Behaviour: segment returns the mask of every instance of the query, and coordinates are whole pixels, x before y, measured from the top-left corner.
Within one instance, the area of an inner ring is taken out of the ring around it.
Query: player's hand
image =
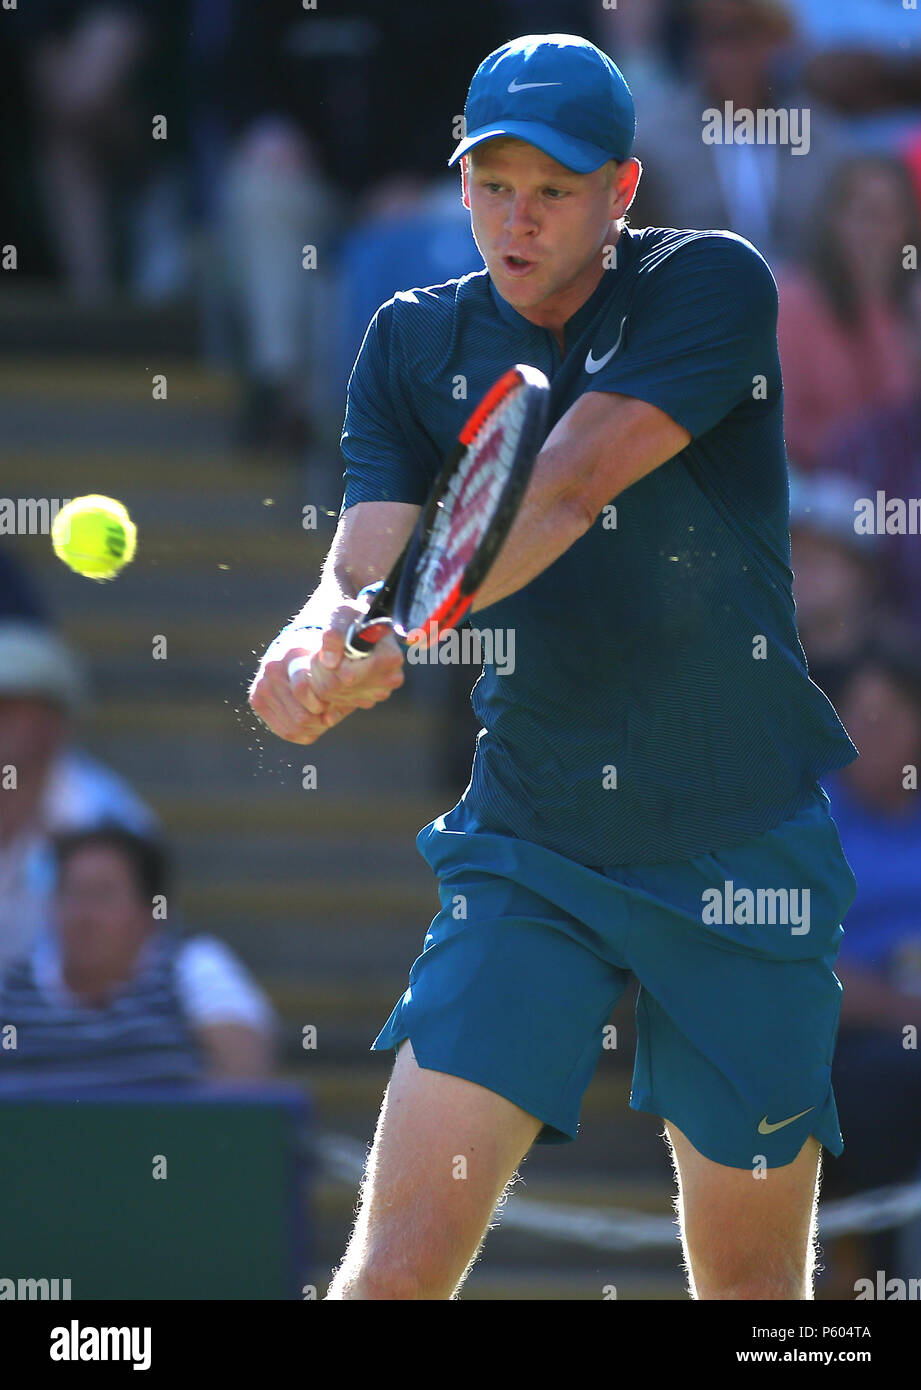
[[[310,743],[330,726],[322,718],[325,707],[317,700],[313,712],[293,696],[288,677],[288,663],[295,657],[309,657],[318,647],[322,634],[317,630],[279,636],[272,642],[263,656],[248,693],[250,707],[262,722],[278,737],[297,743]]]
[[[328,630],[288,633],[272,642],[264,655],[249,691],[249,705],[268,728],[279,737],[299,744],[310,744],[357,708],[370,708],[403,683],[401,647],[391,635],[382,640],[369,657],[356,661],[344,657],[344,635],[359,610],[352,606],[343,606],[333,612]],[[289,664],[298,657],[301,669],[289,679]]]
[[[338,621],[335,615],[328,630],[322,633],[319,647],[302,664],[303,670],[294,674],[290,685],[296,697],[304,699],[308,709],[313,710],[315,702],[324,707],[327,716],[342,717],[356,708],[368,708],[385,699],[403,683],[403,649],[390,632],[377,642],[370,654],[363,658],[353,659],[344,654],[345,636],[355,611],[350,610],[345,621]]]

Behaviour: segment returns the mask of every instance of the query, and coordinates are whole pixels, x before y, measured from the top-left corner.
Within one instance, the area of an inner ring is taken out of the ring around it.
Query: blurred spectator
[[[826,1189],[837,1195],[914,1178],[921,1162],[921,1067],[918,1048],[905,1029],[921,1029],[921,804],[917,775],[921,764],[921,657],[916,643],[874,642],[856,665],[837,708],[861,755],[857,762],[825,780],[842,843],[858,883],[858,895],[844,922],[845,933],[835,970],[843,985],[842,1012],[833,1076],[845,1147],[842,1157],[827,1167]],[[894,1248],[886,1233],[875,1244],[879,1267],[894,1270]]]
[[[295,125],[278,118],[259,121],[240,138],[227,163],[221,210],[228,305],[236,330],[238,360],[244,377],[244,397],[238,425],[238,442],[247,447],[271,446],[296,452],[310,443],[314,430],[313,421],[325,397],[326,364],[331,354],[330,316],[327,310],[333,238],[337,218],[336,201],[330,183],[320,171],[312,142]]]
[[[73,746],[73,717],[85,702],[87,690],[83,668],[73,652],[48,629],[32,622],[0,620],[0,964],[27,950],[46,921],[54,877],[49,837],[58,832],[90,826],[104,820],[114,820],[138,831],[150,830],[156,821],[154,815],[121,778]]]
[[[365,333],[378,307],[399,291],[436,284],[483,268],[483,262],[472,235],[469,212],[462,204],[458,179],[453,175],[433,182],[425,189],[413,184],[389,185],[390,201],[384,202],[379,196],[372,216],[358,224],[343,245],[339,264],[340,326],[340,380],[336,385],[343,392]]]
[[[404,0],[398,5],[369,6],[365,0],[337,0],[336,6],[308,13],[288,0],[261,0],[258,17],[240,0],[192,0],[191,72],[192,142],[200,214],[219,258],[207,257],[205,290],[210,354],[234,362],[245,377],[245,394],[237,436],[245,446],[275,446],[297,451],[316,437],[331,444],[342,418],[339,313],[330,277],[345,221],[343,195],[360,219],[380,188],[398,178],[426,179],[445,167],[471,75],[482,57],[509,37],[496,0],[470,0],[459,25],[454,11],[422,0]],[[305,267],[303,247],[316,247],[315,265]],[[408,285],[391,283],[382,299]],[[406,284],[424,283],[414,274]]]
[[[274,1016],[264,996],[223,942],[204,936],[182,939],[161,924],[168,886],[166,857],[156,842],[120,828],[101,827],[60,837],[55,844],[58,876],[53,927],[38,938],[28,955],[8,964],[0,976],[0,1020],[17,1028],[16,1046],[0,1052],[0,1091],[63,1085],[131,1084],[268,1077],[273,1067]]]
[[[871,142],[892,144],[906,126],[917,125],[921,90],[921,41],[917,12],[912,1],[892,4],[892,0],[790,0],[796,11],[803,35],[804,81],[811,91],[847,118],[850,139],[858,145]]]
[[[644,113],[643,120],[645,126],[646,114],[654,110],[654,104],[666,98],[668,89],[675,83],[665,48],[667,0],[644,0],[643,4],[634,4],[596,10],[597,34],[591,31],[591,23],[574,31],[591,39],[611,57],[624,74],[634,98],[637,110]],[[550,32],[557,26],[549,24]]]
[[[140,139],[136,80],[150,37],[142,0],[41,0],[24,8],[26,64],[38,129],[40,190],[51,238],[69,292],[83,300],[97,300],[111,292],[117,278],[117,252],[110,206],[115,172],[130,166]]]
[[[912,180],[916,205],[921,206],[921,125],[920,125],[903,140],[898,143],[898,154],[908,170]]]
[[[907,502],[921,497],[921,394],[916,394],[906,404],[864,414],[849,425],[831,435],[828,444],[819,457],[818,469],[834,468],[849,478],[852,504],[863,497],[876,503],[879,491],[884,494],[884,505],[895,498]],[[878,539],[877,563],[887,605],[912,621],[917,639],[921,640],[921,539],[907,526],[901,534],[894,528]]]
[[[787,6],[778,0],[695,0],[690,15],[688,79],[675,93],[664,92],[657,106],[638,110],[636,152],[645,169],[631,214],[632,223],[701,229],[729,229],[749,239],[769,261],[797,259],[828,173],[846,153],[838,122],[800,90],[780,88],[780,61],[795,37],[795,24]],[[790,122],[789,143],[735,143],[735,113],[781,109],[795,112],[800,129]],[[705,111],[718,111],[723,122],[721,143],[705,143]],[[725,125],[726,103],[730,103],[734,121]],[[801,112],[808,106],[808,132]]]
[[[462,110],[469,81],[482,58],[520,30],[509,26],[511,8],[494,0],[466,0],[461,24],[453,7],[432,4],[430,0],[401,0],[400,5],[369,4],[367,0],[340,0],[309,13],[289,0],[260,0],[257,17],[245,0],[191,0],[192,85],[197,156],[212,159],[212,182],[217,178],[227,149],[250,127],[267,116],[280,117],[309,135],[317,147],[321,173],[347,195],[363,198],[377,181],[408,173],[427,179],[445,165],[453,147],[452,122]],[[587,0],[574,0],[566,7],[574,21],[592,14]]]
[[[791,560],[798,632],[807,657],[810,677],[835,704],[841,682],[849,672],[858,653],[878,624],[877,538],[856,533],[852,484],[839,474],[801,475],[791,468],[790,495]]]
[[[808,263],[802,271],[789,270],[778,277],[780,291],[778,337],[785,392],[785,433],[789,451],[798,468],[811,469],[834,430],[872,407],[903,402],[915,392],[921,371],[921,299],[904,261],[906,247],[921,248],[921,225],[907,169],[897,159],[875,156],[856,159],[837,170],[826,189],[813,228]]]

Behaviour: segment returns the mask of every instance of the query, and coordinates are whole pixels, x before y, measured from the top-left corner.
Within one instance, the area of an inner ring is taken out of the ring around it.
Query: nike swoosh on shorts
[[[791,1123],[797,1119],[810,1112],[815,1107],[810,1107],[802,1112],[778,1123],[770,1124],[765,1116],[759,1124],[758,1129],[759,1134],[766,1135],[771,1133]]]

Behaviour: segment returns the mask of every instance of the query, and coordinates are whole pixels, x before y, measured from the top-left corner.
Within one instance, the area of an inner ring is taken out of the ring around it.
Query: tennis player
[[[342,660],[343,632],[361,586],[384,576],[409,534],[440,463],[474,403],[500,373],[519,360],[543,369],[552,383],[551,426],[520,514],[476,604],[478,626],[515,630],[516,668],[503,676],[487,663],[472,693],[480,730],[470,782],[457,806],[422,829],[416,843],[438,878],[441,903],[403,993],[373,1047],[398,1050],[367,1168],[356,1226],[328,1298],[453,1299],[477,1255],[494,1208],[532,1144],[574,1140],[583,1096],[604,1047],[604,1026],[633,973],[640,983],[631,1107],[661,1117],[674,1164],[689,1292],[694,1299],[812,1299],[821,1148],[843,1151],[830,1074],[841,998],[833,966],[855,885],[817,778],[857,756],[831,705],[808,677],[792,602],[776,283],[756,248],[730,231],[634,230],[624,222],[639,180],[632,95],[615,63],[580,36],[524,36],[490,54],[475,73],[466,104],[466,134],[453,153],[485,269],[445,284],[398,293],[373,316],[350,380],[342,445],[347,467],[339,526],[316,594],[265,654],[251,692],[251,705],[281,738],[308,745],[351,712],[386,698],[402,679],[400,646],[389,636],[366,661]],[[289,684],[286,661],[301,654],[306,669]]]

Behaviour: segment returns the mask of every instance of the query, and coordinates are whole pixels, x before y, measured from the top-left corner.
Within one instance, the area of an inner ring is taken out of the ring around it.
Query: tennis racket
[[[550,385],[543,371],[521,363],[503,374],[492,386],[466,422],[435,483],[405,547],[386,578],[362,589],[358,597],[368,604],[365,614],[352,622],[346,636],[345,651],[351,658],[365,658],[388,631],[404,641],[435,645],[441,634],[459,626],[470,608],[514,522],[546,433]]]

